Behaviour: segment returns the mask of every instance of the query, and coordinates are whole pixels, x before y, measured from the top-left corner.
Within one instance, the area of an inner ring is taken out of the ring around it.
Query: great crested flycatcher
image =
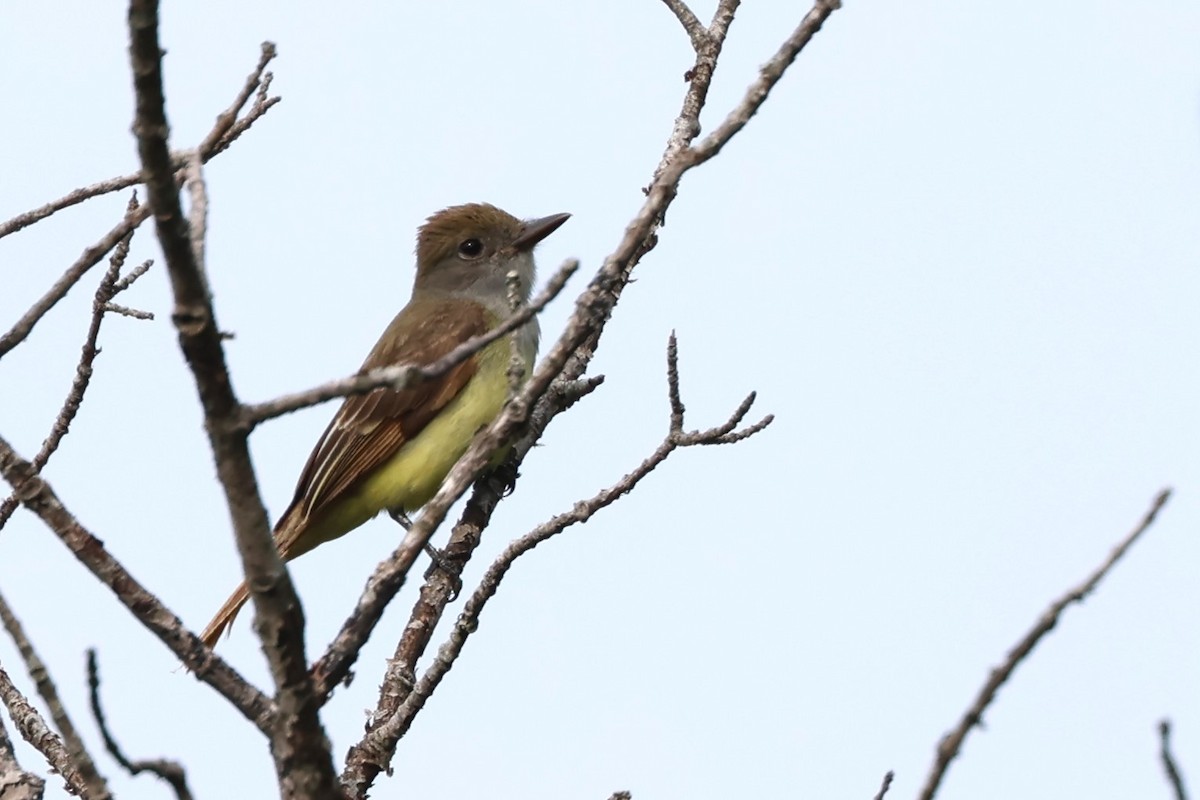
[[[490,344],[443,375],[401,391],[385,388],[346,398],[315,447],[301,473],[293,500],[274,528],[274,542],[286,562],[351,531],[385,510],[395,513],[413,512],[430,500],[480,428],[491,422],[503,407],[509,393],[513,339],[528,376],[536,355],[539,331],[536,318],[513,333]],[[515,274],[521,301],[529,299],[535,272],[532,248],[568,220],[569,213],[522,221],[487,203],[449,207],[431,216],[417,233],[417,268],[411,299],[389,325],[362,365],[362,371],[392,365],[433,363],[464,342],[495,327],[512,313],[508,275]],[[250,595],[244,581],[232,594],[201,635],[211,649]]]

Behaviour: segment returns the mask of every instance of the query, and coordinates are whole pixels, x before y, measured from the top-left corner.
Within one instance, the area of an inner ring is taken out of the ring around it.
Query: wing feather
[[[420,433],[433,417],[460,393],[477,369],[474,357],[436,378],[401,391],[382,389],[346,398],[312,452],[300,476],[290,512],[296,511],[309,520],[342,499],[357,483],[395,455],[402,446]],[[406,364],[428,365],[444,356],[461,343],[488,330],[487,314],[481,306],[459,300],[416,300],[395,318],[361,367],[360,373],[379,367]]]

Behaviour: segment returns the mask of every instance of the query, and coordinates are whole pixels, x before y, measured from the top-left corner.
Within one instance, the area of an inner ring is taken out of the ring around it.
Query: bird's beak
[[[537,244],[561,226],[572,215],[568,213],[561,213],[542,218],[524,221],[519,235],[513,243],[513,247],[519,251],[531,250]]]

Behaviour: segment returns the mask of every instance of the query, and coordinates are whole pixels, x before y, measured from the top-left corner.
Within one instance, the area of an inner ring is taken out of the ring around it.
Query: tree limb
[[[184,217],[170,155],[161,69],[162,50],[158,39],[158,3],[154,0],[129,0],[130,61],[134,80],[136,108],[133,126],[148,195],[173,292],[175,307],[172,315],[182,352],[191,370],[204,411],[206,430],[232,520],[237,544],[256,613],[256,625],[276,688],[276,719],[271,728],[271,747],[281,793],[288,798],[327,798],[335,795],[335,779],[329,743],[322,727],[304,653],[304,618],[293,584],[276,549],[250,457],[246,430],[238,425],[241,409],[232,386],[204,268],[202,244],[197,241],[203,221],[199,216],[191,227]]]
[[[35,774],[24,771],[16,759],[15,752],[2,719],[0,719],[0,798],[7,800],[43,800],[44,795],[45,781]]]
[[[91,787],[80,773],[60,737],[51,730],[37,710],[14,685],[5,669],[0,664],[0,700],[7,709],[11,720],[26,741],[46,758],[48,764],[63,777],[70,792],[81,796],[88,800],[97,800],[91,793]]]

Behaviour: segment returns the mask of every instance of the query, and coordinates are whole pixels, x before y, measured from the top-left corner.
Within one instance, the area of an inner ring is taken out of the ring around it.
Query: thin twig
[[[1167,778],[1174,792],[1175,800],[1187,800],[1187,794],[1183,778],[1176,761],[1172,754],[1170,745],[1171,723],[1169,719],[1164,719],[1159,722],[1160,745],[1160,755]]]
[[[96,652],[94,649],[87,649],[87,670],[91,709],[107,750],[117,763],[133,776],[146,772],[156,775],[170,785],[175,793],[177,800],[193,800],[187,782],[185,769],[177,762],[169,759],[161,759],[132,761],[125,755],[108,727],[101,703],[99,692],[100,682]]]
[[[154,213],[157,237],[164,255],[175,304],[172,316],[182,352],[191,370],[204,413],[206,431],[233,524],[238,549],[256,613],[255,624],[274,680],[277,721],[270,729],[271,748],[281,795],[297,800],[334,797],[337,789],[329,742],[321,724],[304,651],[304,616],[293,584],[274,543],[249,452],[247,431],[237,424],[242,413],[230,377],[203,264],[197,260],[204,248],[194,240],[202,233],[203,219],[194,216],[191,225],[184,217],[170,156],[158,26],[159,8],[157,0],[129,0],[130,63],[134,82],[136,108],[133,128],[147,188],[147,203]]]
[[[577,502],[570,511],[559,514],[508,545],[486,572],[478,587],[467,601],[447,640],[440,648],[433,662],[411,690],[394,714],[377,716],[367,734],[350,750],[342,782],[353,786],[352,781],[361,780],[361,765],[388,763],[400,738],[406,733],[414,719],[458,658],[467,639],[477,628],[480,614],[517,558],[571,526],[586,522],[599,511],[633,490],[638,483],[679,448],[713,443],[727,436],[743,420],[754,394],[737,408],[725,423],[705,431],[684,432],[682,406],[678,398],[677,338],[672,334],[668,345],[667,366],[671,411],[667,435],[653,453],[622,479],[588,499]],[[386,685],[381,690],[381,699],[397,694],[398,688]],[[761,430],[771,423],[772,417],[768,416],[750,428]]]
[[[104,310],[118,315],[145,321],[151,321],[155,319],[154,313],[129,307],[113,302],[105,303]]]
[[[148,259],[134,268],[128,273],[119,279],[114,286],[114,295],[122,292],[127,289],[150,269],[154,263],[152,259]]]
[[[308,390],[284,396],[259,404],[247,404],[242,407],[242,424],[248,428],[266,420],[336,398],[354,394],[363,394],[379,388],[403,390],[443,375],[488,345],[522,326],[539,313],[560,294],[566,283],[578,268],[579,262],[573,259],[565,262],[551,278],[543,290],[526,306],[486,333],[462,343],[440,359],[426,366],[410,365],[384,367],[326,383]]]
[[[93,297],[91,320],[70,390],[54,422],[49,435],[32,461],[33,468],[40,473],[67,433],[81,405],[93,373],[93,363],[100,351],[97,342],[100,329],[105,313],[111,310],[110,301],[117,294],[130,286],[146,270],[140,267],[118,281],[119,272],[127,256],[134,231],[132,229],[117,245],[110,259],[110,264]],[[4,527],[19,503],[14,494],[0,504],[0,530]],[[136,196],[131,199],[127,212],[137,211]]]
[[[23,341],[42,317],[69,292],[74,285],[119,242],[149,217],[151,208],[143,206],[124,219],[84,253],[60,278],[0,339],[0,358]],[[270,74],[262,74],[266,65],[275,55],[274,44],[264,42],[258,68],[249,76],[233,105],[219,116],[216,125],[198,149],[203,164],[223,151],[281,99],[267,96]],[[144,171],[135,174],[112,179],[72,193],[40,208],[19,216],[0,226],[0,237],[34,223],[65,207],[98,195],[143,182]],[[194,152],[170,154],[169,160],[173,173],[183,170],[194,156]],[[226,119],[232,113],[235,117],[255,89],[260,90],[255,103],[246,116],[228,125]]]
[[[258,118],[281,98],[267,98],[264,84],[270,84],[263,74],[266,66],[276,55],[274,43],[264,42],[258,66],[248,79],[232,105],[218,116],[217,123],[198,149],[203,163],[223,150]],[[0,239],[44,219],[59,211],[93,198],[143,183],[143,173],[137,172],[102,181],[75,190],[60,198],[0,224]],[[193,154],[185,152],[172,154],[172,163],[176,170],[182,170]],[[262,88],[254,108],[242,119],[236,119],[249,97]]]
[[[1045,636],[1056,627],[1064,611],[1073,604],[1080,603],[1095,590],[1100,582],[1153,523],[1171,496],[1171,489],[1164,489],[1158,494],[1139,525],[1116,546],[1105,561],[1082,583],[1068,591],[1045,610],[1028,633],[1011,649],[1003,663],[991,670],[987,680],[955,728],[945,735],[937,747],[934,763],[919,796],[920,800],[932,800],[938,789],[950,764],[960,753],[966,738],[975,726],[982,724],[984,714],[996,697],[1000,689]]]
[[[260,57],[256,66],[248,76],[232,104],[219,115],[213,128],[197,149],[203,163],[229,145],[237,135],[238,116],[251,96],[257,92],[257,99],[255,105],[244,119],[252,122],[257,112],[259,116],[281,99],[267,97],[272,76],[265,69],[278,54],[275,44],[265,40],[260,47]]]
[[[12,218],[0,225],[0,238],[16,232],[46,218],[59,211],[92,198],[131,187],[141,183],[141,173],[134,173],[113,178],[73,190],[65,196]]]
[[[101,776],[59,697],[56,687],[44,663],[38,655],[22,626],[4,597],[0,594],[0,620],[15,644],[39,695],[45,702],[71,760],[77,767],[81,778],[87,785],[90,796],[98,798],[112,798],[105,779]]]
[[[94,245],[86,249],[79,259],[71,265],[43,296],[31,306],[6,334],[0,337],[0,358],[27,338],[37,324],[54,305],[58,303],[83,276],[90,269],[131,234],[150,214],[149,207],[141,206],[127,212],[123,220]]]

